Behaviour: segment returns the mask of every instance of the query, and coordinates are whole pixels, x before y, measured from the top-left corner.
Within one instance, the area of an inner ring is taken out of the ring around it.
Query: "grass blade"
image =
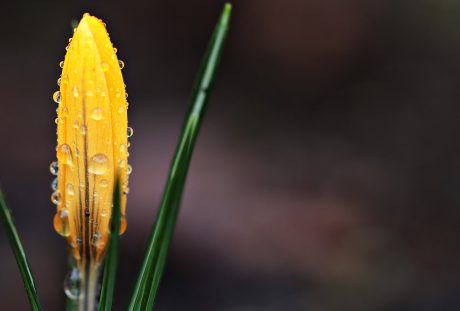
[[[155,302],[157,292],[166,260],[168,250],[173,233],[188,169],[199,129],[204,115],[205,109],[213,83],[216,70],[222,50],[227,31],[231,13],[231,5],[227,3],[224,8],[215,29],[198,74],[192,94],[190,108],[183,127],[182,132],[170,170],[155,224],[148,245],[146,253],[128,310],[133,311],[139,311],[152,310]]]
[[[115,189],[113,197],[113,205],[111,223],[111,233],[109,239],[109,243],[105,260],[105,265],[101,293],[99,308],[99,311],[108,311],[112,310],[112,305],[114,293],[116,275],[118,260],[119,241],[120,221],[121,214],[120,205],[120,185],[118,177],[115,184]]]
[[[6,204],[3,193],[0,188],[0,217],[2,221],[6,231],[8,238],[19,268],[27,294],[32,311],[41,310],[40,306],[34,279],[21,242],[19,236],[15,227],[13,219],[9,210]]]

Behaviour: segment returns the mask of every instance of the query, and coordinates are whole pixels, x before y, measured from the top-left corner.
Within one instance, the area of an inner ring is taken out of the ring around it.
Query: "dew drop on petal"
[[[101,217],[106,217],[108,215],[107,210],[108,209],[103,208],[101,211]]]
[[[54,92],[52,97],[53,97],[54,102],[59,104],[61,100],[61,95],[60,91],[55,91],[57,92]]]
[[[54,191],[56,191],[58,186],[58,180],[57,178],[58,177],[54,178],[51,184],[51,189]]]
[[[127,152],[126,151],[126,145],[122,143],[121,145],[120,143],[119,149],[121,153]]]
[[[97,175],[101,175],[105,173],[107,171],[108,165],[108,159],[106,155],[102,153],[100,153],[92,156],[88,167],[88,171],[93,174]]]
[[[66,108],[65,106],[62,110],[63,114],[63,117],[66,118],[68,117],[69,113],[67,106]]]
[[[103,188],[104,188],[108,187],[108,181],[105,179],[101,179],[99,182],[99,186]]]
[[[64,67],[64,61],[62,61],[59,63],[59,67],[62,68]]]
[[[104,241],[101,238],[102,236],[100,232],[94,232],[92,238],[92,244],[97,247],[102,247],[104,245]]]
[[[57,83],[58,86],[62,85],[61,84],[62,79],[60,78],[58,78]]]
[[[61,201],[61,196],[59,191],[54,191],[51,196],[51,202],[56,205],[58,205]]]
[[[127,136],[128,138],[133,136],[134,131],[133,128],[129,127],[127,129]]]
[[[118,48],[114,47],[113,48],[114,53],[117,53],[117,49]]]
[[[129,176],[132,172],[132,166],[129,164],[128,164],[127,169],[127,173]]]
[[[63,144],[59,146],[57,150],[57,157],[60,162],[67,165],[71,165],[73,164],[71,148],[68,144]]]
[[[102,62],[101,65],[102,70],[105,72],[107,72],[109,70],[109,66],[106,62]]]
[[[52,161],[49,168],[51,173],[51,174],[57,176],[58,174],[58,163],[57,161],[53,161],[53,163]]]
[[[68,183],[66,187],[66,191],[67,195],[72,196],[75,194],[74,187],[72,183]]]
[[[103,116],[103,112],[101,108],[94,108],[91,113],[91,117],[92,119],[97,121],[101,120]]]
[[[125,65],[125,63],[121,60],[118,61],[120,68],[121,69],[123,69]]]
[[[72,91],[74,97],[77,98],[79,97],[79,91],[77,87],[77,86],[74,85]]]
[[[73,268],[68,274],[65,279],[64,284],[64,290],[65,294],[69,299],[74,300],[78,299],[80,296],[80,286],[81,280],[79,271],[77,268]]]
[[[60,209],[55,215],[53,222],[54,228],[56,232],[62,236],[67,237],[70,235],[70,230],[69,215],[69,211],[65,208]]]
[[[127,226],[127,221],[125,216],[122,216],[120,219],[120,228],[119,233],[121,236],[124,232],[125,233]]]

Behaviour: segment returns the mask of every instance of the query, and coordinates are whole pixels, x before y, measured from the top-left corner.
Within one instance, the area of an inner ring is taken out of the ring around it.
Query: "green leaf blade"
[[[209,44],[199,71],[192,93],[190,106],[175,153],[170,170],[155,224],[151,234],[144,259],[128,310],[133,311],[139,311],[152,310],[153,308],[164,268],[169,247],[173,234],[188,170],[197,137],[212,87],[217,67],[222,51],[228,29],[232,7],[228,2],[224,7]]]
[[[12,250],[19,268],[20,272],[30,305],[33,311],[37,311],[41,310],[36,288],[34,279],[23,247],[21,242],[12,217],[10,212],[5,201],[3,193],[0,188],[0,217],[4,227]]]
[[[111,231],[109,239],[109,243],[105,260],[105,265],[100,300],[98,311],[108,311],[112,310],[112,306],[115,286],[116,275],[118,263],[119,243],[120,220],[121,216],[120,198],[121,192],[121,187],[118,177],[115,186],[115,190],[113,196],[113,203],[111,223]]]

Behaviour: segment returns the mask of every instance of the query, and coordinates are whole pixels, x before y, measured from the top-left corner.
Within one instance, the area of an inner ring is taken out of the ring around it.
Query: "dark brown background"
[[[460,164],[460,3],[452,0],[249,0],[235,2],[231,29],[214,91],[193,160],[178,225],[158,301],[158,310],[309,310],[313,311],[358,310],[458,310],[460,306],[459,238]],[[62,284],[67,268],[64,241],[52,229],[54,208],[49,199],[51,178],[47,167],[54,158],[55,130],[55,105],[51,98],[71,30],[69,22],[87,11],[103,19],[126,66],[124,71],[130,103],[129,120],[135,131],[130,150],[133,169],[128,207],[128,230],[123,237],[115,310],[126,306],[136,276],[187,105],[194,76],[223,2],[214,0],[164,1],[76,1],[30,2],[24,1],[2,2],[0,24],[0,180],[14,215],[35,275],[44,310],[63,310],[64,300]],[[28,310],[18,270],[2,229],[0,233],[0,310]]]

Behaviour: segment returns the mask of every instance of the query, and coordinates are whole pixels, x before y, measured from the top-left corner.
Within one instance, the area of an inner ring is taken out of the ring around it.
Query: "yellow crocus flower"
[[[59,64],[63,68],[61,78],[57,81],[61,88],[53,96],[54,100],[59,103],[57,122],[57,162],[53,162],[50,168],[57,176],[57,184],[51,198],[57,206],[57,212],[54,219],[54,226],[57,232],[66,238],[80,270],[98,266],[103,257],[109,237],[114,184],[117,174],[121,184],[123,193],[121,200],[121,234],[126,229],[125,208],[128,189],[128,178],[131,168],[127,163],[128,153],[128,137],[132,135],[132,129],[127,126],[127,95],[121,71],[124,64],[118,59],[104,24],[101,20],[86,13],[80,21],[68,46],[65,60]]]

